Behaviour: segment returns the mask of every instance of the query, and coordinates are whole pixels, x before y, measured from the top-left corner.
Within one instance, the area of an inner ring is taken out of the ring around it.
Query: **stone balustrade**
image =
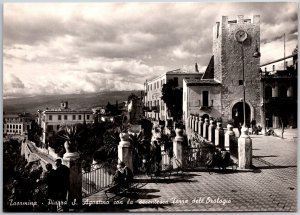
[[[205,121],[203,125],[203,132],[202,136],[206,139],[208,139],[208,133],[209,121],[206,117],[205,120]]]

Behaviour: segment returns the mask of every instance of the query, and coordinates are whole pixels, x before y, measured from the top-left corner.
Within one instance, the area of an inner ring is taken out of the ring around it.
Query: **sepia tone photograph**
[[[135,3],[131,2],[47,3],[3,3],[3,212],[231,212],[297,212],[297,144],[298,138],[297,123],[298,23],[298,2],[173,2],[161,3],[147,2]]]

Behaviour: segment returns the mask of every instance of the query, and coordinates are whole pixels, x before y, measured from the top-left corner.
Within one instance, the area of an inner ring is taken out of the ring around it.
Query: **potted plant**
[[[233,131],[234,120],[233,119],[229,119],[227,122],[227,128],[229,131]]]
[[[184,126],[182,122],[177,122],[179,123],[175,123],[175,130],[176,136],[183,136],[183,134]]]
[[[129,135],[128,130],[130,126],[129,121],[126,116],[123,116],[121,123],[119,127],[119,136],[122,142],[123,141],[128,141],[129,139]]]
[[[63,140],[65,140],[64,146],[66,150],[66,153],[72,153],[77,152],[77,141],[80,136],[77,127],[74,125],[70,126],[65,127],[64,133],[60,136]]]
[[[222,118],[221,117],[217,117],[215,121],[216,121],[218,129],[219,128],[222,126]]]

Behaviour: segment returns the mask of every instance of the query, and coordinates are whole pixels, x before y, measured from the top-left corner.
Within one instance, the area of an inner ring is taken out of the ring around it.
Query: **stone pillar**
[[[26,140],[25,138],[22,142],[21,147],[21,156],[25,156],[25,150],[26,146],[27,142],[26,144]]]
[[[81,162],[80,156],[78,152],[69,152],[64,154],[63,159],[63,164],[67,166],[69,169],[69,183],[70,187],[68,195],[68,199],[69,207],[74,208],[75,208],[79,207],[82,203],[82,171]],[[73,201],[74,202],[78,203],[76,205],[72,205]]]
[[[274,115],[273,116],[273,128],[279,128],[280,127],[279,124],[279,117]]]
[[[198,134],[201,136],[203,136],[203,119],[201,116],[200,119],[198,127]]]
[[[287,93],[287,97],[293,97],[293,88],[291,83],[290,86],[288,88]]]
[[[192,124],[192,115],[190,115],[189,118],[189,128],[191,128]]]
[[[118,160],[124,162],[126,166],[130,168],[133,172],[133,160],[132,151],[132,147],[129,141],[129,134],[127,133],[120,133],[120,138],[121,140],[118,146]]]
[[[195,120],[195,126],[194,130],[197,134],[198,130],[199,117],[197,117],[196,115]]]
[[[278,84],[279,83],[275,82],[273,87],[272,88],[272,97],[278,97]]]
[[[205,121],[203,125],[203,136],[206,140],[208,137],[208,131],[209,123],[207,118],[205,118]]]
[[[264,105],[260,108],[261,118],[262,132],[262,134],[265,134],[266,132],[266,123],[265,112],[265,108],[263,107],[267,104],[262,104]]]
[[[252,164],[252,141],[249,135],[248,134],[248,128],[243,126],[241,130],[241,135],[238,139],[238,152],[239,168],[242,169],[250,169],[250,168]]]
[[[229,124],[227,126],[227,130],[225,134],[224,149],[225,147],[226,151],[230,151],[230,141],[232,137],[235,137],[235,134],[233,130],[233,126]]]
[[[213,124],[213,120],[210,120],[210,124],[208,130],[208,140],[214,144],[215,140],[215,126]]]
[[[220,148],[223,149],[224,147],[224,128],[223,130],[222,126],[220,122],[217,122],[217,126],[215,130],[215,146]]]
[[[195,129],[195,124],[196,116],[193,116],[192,121],[192,131],[196,130]]]
[[[173,152],[174,156],[173,161],[173,168],[176,169],[183,167],[183,142],[184,144],[183,130],[181,129],[177,129],[175,130],[176,134],[176,137],[174,138],[173,145]]]

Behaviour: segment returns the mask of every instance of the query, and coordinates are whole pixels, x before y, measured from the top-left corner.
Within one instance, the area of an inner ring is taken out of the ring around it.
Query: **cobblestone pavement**
[[[268,137],[260,135],[252,135],[253,149],[253,164],[255,167],[253,171],[241,171],[224,173],[218,172],[209,173],[204,171],[190,172],[185,172],[184,177],[180,176],[172,176],[172,180],[171,184],[167,179],[162,179],[156,183],[149,180],[146,185],[137,190],[139,195],[127,197],[138,204],[119,206],[111,206],[107,207],[107,211],[154,212],[166,212],[175,211],[179,212],[190,211],[199,211],[203,212],[208,211],[252,211],[256,212],[261,211],[295,211],[297,203],[297,143],[292,139],[283,139],[276,137]],[[91,201],[100,198],[100,194],[89,197]],[[89,210],[103,210],[105,209],[101,206]]]

